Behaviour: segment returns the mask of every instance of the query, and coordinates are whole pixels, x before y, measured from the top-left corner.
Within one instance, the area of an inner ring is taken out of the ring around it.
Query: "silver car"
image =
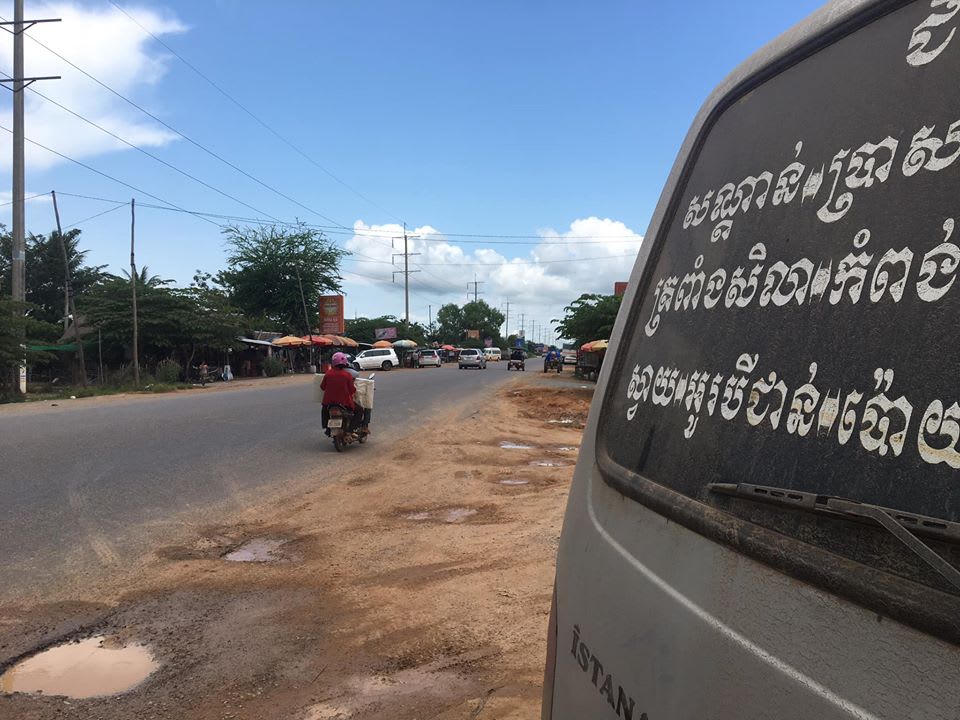
[[[418,363],[420,367],[434,366],[435,367],[441,367],[441,359],[438,351],[431,349],[427,349],[420,351]]]
[[[461,370],[468,367],[473,367],[486,370],[487,364],[487,360],[480,349],[463,349],[459,355],[458,365]]]

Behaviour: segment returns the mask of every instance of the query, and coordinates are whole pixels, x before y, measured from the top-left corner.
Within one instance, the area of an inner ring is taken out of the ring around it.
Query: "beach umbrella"
[[[314,346],[328,347],[334,344],[330,339],[324,336],[318,335],[312,335],[312,342]],[[311,336],[303,336],[301,339],[305,340],[308,344],[311,340]]]
[[[358,343],[355,341],[349,338],[332,334],[325,334],[323,337],[327,338],[330,342],[332,346],[341,347],[349,347],[353,348],[358,347]]]
[[[605,339],[599,340],[591,342],[591,351],[595,352],[604,350],[608,349],[608,345],[609,341]]]
[[[277,347],[296,347],[309,345],[309,340],[305,340],[302,338],[288,335],[277,339],[272,342],[273,345]]]
[[[409,349],[417,347],[417,343],[411,340],[401,339],[393,342],[393,348]]]
[[[581,345],[580,350],[584,352],[587,352],[591,350],[591,346],[594,341],[590,341]]]
[[[391,342],[386,340],[379,340],[372,344],[372,348],[388,348],[392,347]]]
[[[447,344],[441,346],[441,349],[446,350],[453,350],[457,349],[454,346]]]

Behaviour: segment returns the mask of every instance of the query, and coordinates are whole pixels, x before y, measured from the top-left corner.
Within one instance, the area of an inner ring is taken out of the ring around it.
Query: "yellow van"
[[[960,1],[834,0],[739,66],[707,99],[681,148],[642,245],[599,378],[573,481],[560,542],[542,714],[543,719],[702,720],[957,720],[960,708],[960,345],[952,334],[960,317],[960,233]],[[682,48],[684,28],[670,28]]]

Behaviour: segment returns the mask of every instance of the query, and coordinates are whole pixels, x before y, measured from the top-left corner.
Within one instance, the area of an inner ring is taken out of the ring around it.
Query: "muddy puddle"
[[[531,445],[508,441],[502,441],[498,444],[501,449],[521,450],[526,450],[533,449],[533,446]]]
[[[557,468],[562,467],[569,467],[569,463],[559,460],[538,460],[529,462],[529,465],[537,467]]]
[[[238,547],[224,555],[223,559],[232,562],[248,562],[261,563],[282,561],[287,559],[282,550],[287,541],[274,538],[255,538],[245,542]]]
[[[405,514],[404,519],[415,521],[431,521],[449,523],[457,523],[477,514],[477,510],[472,508],[458,507],[453,508],[446,508],[435,510],[428,510]]]
[[[0,690],[6,694],[17,692],[61,696],[78,699],[116,695],[134,689],[150,676],[159,666],[148,647],[135,643],[120,646],[105,636],[95,636],[87,639],[55,646],[20,661],[0,677]]]
[[[530,484],[528,480],[520,479],[508,479],[510,478],[498,480],[499,484],[507,486],[521,486]]]

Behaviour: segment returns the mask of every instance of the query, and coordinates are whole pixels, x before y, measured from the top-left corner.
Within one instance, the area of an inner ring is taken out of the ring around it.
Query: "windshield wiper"
[[[956,588],[960,589],[960,571],[921,540],[917,535],[924,535],[938,540],[960,544],[960,523],[851,500],[844,498],[782,488],[744,483],[711,483],[706,486],[712,492],[764,502],[851,519],[863,519],[871,521],[886,529]]]

